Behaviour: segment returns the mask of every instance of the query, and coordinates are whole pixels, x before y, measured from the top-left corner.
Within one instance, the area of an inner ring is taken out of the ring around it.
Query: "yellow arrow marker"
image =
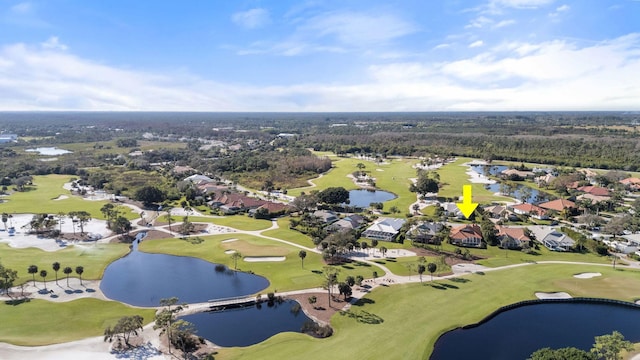
[[[468,219],[474,211],[478,205],[478,203],[472,203],[472,185],[463,185],[463,199],[462,203],[455,203],[464,216]]]

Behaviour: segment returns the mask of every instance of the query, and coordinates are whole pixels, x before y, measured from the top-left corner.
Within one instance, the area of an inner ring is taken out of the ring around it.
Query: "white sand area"
[[[47,251],[54,251],[62,249],[74,243],[48,238],[38,238],[38,236],[27,234],[28,226],[29,222],[33,219],[33,214],[13,214],[13,216],[7,224],[7,226],[13,226],[16,230],[15,235],[9,236],[8,232],[4,230],[4,224],[0,224],[3,231],[0,231],[0,242],[4,242],[15,248],[22,248],[35,247]],[[106,221],[93,219],[83,226],[84,233],[98,235],[103,238],[110,235],[111,231],[106,228]],[[63,233],[80,233],[80,228],[76,223],[74,231],[74,225],[70,219],[65,217],[63,218],[61,227]],[[60,229],[60,225],[56,225],[56,229]]]
[[[473,183],[488,184],[495,184],[496,182],[497,181],[487,178],[485,175],[478,173],[470,168],[466,173],[469,177],[469,182]],[[470,164],[468,163],[464,164],[462,165],[466,166]]]
[[[236,241],[239,239],[233,238],[231,239],[227,239],[220,242],[225,243]]]
[[[152,325],[146,325],[140,335],[146,346],[133,349],[123,352],[111,352],[111,343],[103,341],[103,336],[89,338],[71,342],[44,346],[37,346],[31,347],[17,346],[5,343],[0,343],[0,352],[2,360],[14,360],[33,359],[48,360],[71,359],[109,360],[118,359],[137,359],[158,360],[167,359],[158,350],[160,345],[158,331],[152,329]]]
[[[271,257],[244,257],[244,261],[249,262],[277,262],[286,260],[286,257],[282,256],[275,256]]]
[[[572,277],[582,279],[587,279],[597,277],[602,275],[601,273],[597,273],[589,272],[587,273],[583,273],[577,274]]]
[[[536,292],[535,295],[538,299],[570,299],[573,297],[572,296],[565,292],[553,292],[549,293],[545,292]]]
[[[228,254],[232,254],[236,252],[235,250],[227,250],[223,253]]]

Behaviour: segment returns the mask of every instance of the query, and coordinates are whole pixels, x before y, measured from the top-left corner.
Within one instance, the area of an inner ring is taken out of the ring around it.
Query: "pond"
[[[525,359],[536,350],[546,347],[555,348],[574,347],[589,351],[594,341],[594,337],[611,333],[615,330],[621,332],[627,340],[634,342],[640,341],[640,309],[636,307],[600,302],[555,302],[553,303],[541,303],[519,307],[501,313],[479,326],[467,329],[457,329],[444,334],[436,342],[430,360],[484,359],[502,360]]]
[[[197,258],[158,254],[151,254],[138,251],[136,241],[133,246],[132,252],[109,265],[106,269],[100,287],[103,292],[108,298],[136,306],[158,306],[161,298],[179,297],[180,302],[188,303],[207,302],[207,300],[254,294],[264,289],[270,284],[266,278],[251,274],[233,271],[226,268],[222,271],[217,271],[215,264]]]
[[[31,152],[37,152],[41,155],[52,156],[67,154],[72,152],[67,150],[61,149],[54,147],[37,147],[39,148],[31,149],[27,149],[24,151]]]
[[[349,190],[349,205],[354,206],[365,208],[368,207],[372,203],[380,203],[391,200],[396,198],[395,194],[389,192],[378,190],[373,191],[371,190],[360,189],[356,190]]]
[[[549,194],[518,183],[511,182],[507,183],[486,184],[485,188],[494,193],[503,193],[512,198],[530,203],[535,203],[535,204],[548,201],[555,199],[555,197]],[[495,166],[487,165],[471,165],[471,168],[477,173],[486,175],[488,173],[494,176],[498,176],[504,170],[508,169],[508,167],[500,165],[501,166],[493,165]]]
[[[265,301],[259,307],[254,306],[238,309],[213,312],[205,312],[185,316],[181,318],[194,324],[197,330],[197,334],[218,345],[227,347],[236,346],[249,346],[263,341],[280,332],[300,332],[304,323],[310,320],[303,311],[299,309],[299,304],[291,299],[280,303],[273,303],[270,307]]]

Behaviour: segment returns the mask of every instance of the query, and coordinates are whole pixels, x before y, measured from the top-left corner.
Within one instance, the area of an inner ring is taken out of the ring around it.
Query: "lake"
[[[100,287],[103,292],[108,298],[136,306],[158,306],[161,298],[179,297],[180,302],[192,303],[205,302],[209,300],[254,294],[268,287],[270,282],[264,277],[252,274],[230,270],[226,268],[222,271],[216,271],[215,264],[196,258],[159,254],[144,253],[137,250],[137,244],[134,243],[132,252],[110,264],[106,269]],[[192,246],[186,242],[184,246]]]
[[[52,156],[67,154],[72,152],[67,150],[61,149],[54,147],[37,147],[39,148],[31,149],[27,149],[24,151],[31,152],[37,152],[41,155]]]
[[[197,334],[218,345],[227,347],[236,346],[249,346],[263,341],[280,332],[300,332],[304,323],[310,320],[302,310],[296,312],[295,308],[300,306],[297,302],[292,300],[288,300],[279,304],[275,302],[271,307],[264,302],[258,307],[254,306],[238,309],[213,312],[205,312],[185,316],[181,318],[194,324],[197,329]]]
[[[615,330],[621,332],[627,340],[634,342],[640,341],[640,308],[601,302],[556,302],[554,303],[541,303],[519,307],[501,313],[479,326],[467,329],[457,329],[446,333],[436,341],[431,360],[483,359],[502,360],[525,359],[533,352],[543,347],[557,348],[574,347],[589,351],[597,335],[610,334]]]
[[[349,206],[355,206],[365,208],[369,207],[370,203],[380,203],[391,200],[396,198],[395,194],[389,192],[378,190],[373,191],[369,190],[361,189],[356,190],[349,190]]]
[[[549,194],[527,186],[512,182],[502,184],[498,183],[492,184],[486,184],[484,187],[494,193],[504,193],[508,196],[518,200],[536,204],[548,201],[555,199],[555,197]],[[509,168],[501,165],[471,165],[471,169],[477,173],[486,175],[488,173],[494,176],[499,176],[500,173]]]

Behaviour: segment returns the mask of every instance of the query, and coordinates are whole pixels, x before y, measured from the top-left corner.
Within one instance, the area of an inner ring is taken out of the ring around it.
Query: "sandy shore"
[[[144,346],[126,351],[112,351],[111,347],[112,343],[104,342],[102,336],[89,338],[76,341],[52,345],[28,347],[24,346],[17,346],[5,343],[0,343],[0,357],[4,360],[40,359],[47,360],[74,359],[108,360],[119,359],[146,359],[150,360],[171,359],[172,357],[165,356],[159,352],[160,344],[158,332],[154,330],[151,325],[147,325],[139,336],[141,342]]]

